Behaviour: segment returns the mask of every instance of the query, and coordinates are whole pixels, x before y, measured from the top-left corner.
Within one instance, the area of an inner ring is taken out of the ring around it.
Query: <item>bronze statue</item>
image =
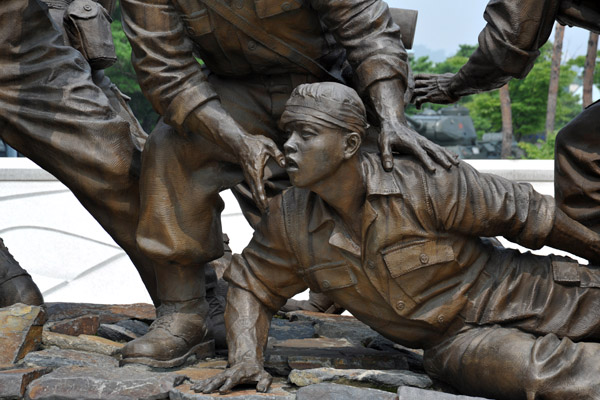
[[[3,3],[0,14],[0,138],[50,172],[73,191],[76,197],[131,258],[156,306],[161,305],[156,289],[155,261],[145,256],[137,247],[135,235],[139,214],[139,173],[141,162],[141,152],[147,136],[129,108],[126,98],[104,74],[103,69],[114,61],[109,13],[115,1],[68,0],[11,0]],[[214,293],[214,289],[210,289],[209,297],[211,322],[210,329],[224,332],[222,317],[223,309]],[[5,272],[0,265],[0,276]]]
[[[0,14],[0,124],[0,137],[7,143],[48,171],[69,187],[85,207],[128,254],[138,269],[151,295],[155,299],[154,276],[150,260],[138,251],[135,241],[139,202],[138,181],[141,149],[137,140],[141,134],[134,133],[138,123],[121,104],[106,78],[90,68],[89,63],[80,52],[65,44],[65,37],[56,28],[62,25],[53,23],[49,17],[48,6],[38,0],[11,0],[3,2]],[[64,13],[66,2],[50,2],[52,14],[56,15]]]
[[[238,0],[227,2],[216,0],[122,0],[124,29],[133,47],[132,60],[143,91],[164,120],[150,136],[145,147],[140,181],[141,203],[137,240],[140,250],[153,260],[161,306],[157,309],[162,331],[131,342],[122,350],[124,362],[140,362],[154,366],[175,365],[191,354],[191,349],[206,340],[203,318],[206,314],[203,265],[223,254],[220,217],[223,204],[218,192],[232,187],[250,225],[257,227],[268,199],[289,185],[280,148],[285,139],[276,126],[285,103],[294,87],[302,83],[332,80],[352,82],[369,101],[382,132],[379,137],[383,164],[389,170],[392,165],[391,147],[412,152],[430,169],[435,169],[435,161],[448,168],[456,161],[451,155],[409,129],[404,118],[404,94],[411,80],[399,29],[392,21],[387,5],[381,0],[306,1]],[[204,61],[202,67],[195,57]]]
[[[33,305],[39,305],[43,304],[43,296],[29,274],[23,269],[9,252],[1,238],[0,240],[0,308],[6,307],[18,303]]]
[[[539,48],[548,40],[556,20],[564,25],[578,26],[600,34],[600,2],[593,0],[497,0],[489,2],[484,15],[487,24],[479,37],[479,47],[457,74],[431,75],[427,74],[416,76],[415,101],[418,107],[424,102],[445,103],[455,102],[462,96],[498,88],[513,78],[524,78],[529,72],[539,54]],[[595,103],[586,109],[558,133],[556,140],[555,169],[555,193],[557,205],[569,216],[600,233],[600,208],[598,202],[600,194],[600,172],[598,168],[600,144],[600,103]]]
[[[553,197],[537,194],[529,184],[515,183],[493,175],[479,173],[467,164],[431,172],[412,156],[395,156],[393,171],[385,172],[377,156],[359,150],[367,128],[365,109],[358,95],[348,87],[334,83],[301,85],[293,92],[280,121],[289,138],[284,145],[286,169],[294,186],[270,202],[268,215],[242,255],[236,255],[225,275],[230,284],[226,312],[230,369],[195,386],[197,392],[228,391],[237,384],[255,382],[259,391],[267,391],[272,378],[263,368],[263,355],[271,317],[289,297],[308,288],[324,293],[381,334],[405,346],[425,349],[425,367],[429,374],[447,382],[467,394],[500,399],[599,399],[600,344],[587,342],[600,340],[600,267],[580,265],[567,257],[533,255],[499,247],[482,237],[500,235],[533,249],[546,245],[576,253],[596,263],[600,261],[600,236],[555,208]]]

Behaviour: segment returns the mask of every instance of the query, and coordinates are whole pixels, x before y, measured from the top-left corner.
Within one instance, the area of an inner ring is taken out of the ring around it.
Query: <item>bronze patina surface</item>
[[[600,2],[589,0],[495,0],[489,2],[484,15],[487,24],[479,37],[479,47],[457,74],[431,75],[420,75],[416,77],[415,101],[418,106],[424,102],[451,103],[466,95],[499,88],[513,78],[523,79],[532,68],[542,45],[547,42],[555,22],[578,26],[600,34]],[[600,170],[597,165],[600,160],[600,105],[596,103],[587,108],[559,132],[556,138],[555,167],[555,193],[557,205],[570,217],[600,233],[600,208],[597,203],[600,196]]]
[[[241,255],[236,255],[225,275],[230,284],[226,314],[230,369],[196,386],[197,391],[227,391],[237,384],[255,382],[259,391],[267,390],[271,378],[263,369],[263,354],[270,319],[286,299],[308,287],[327,296],[387,338],[406,346],[425,349],[425,366],[429,374],[447,382],[466,394],[501,399],[598,399],[600,395],[598,380],[600,281],[600,268],[557,256],[538,256],[500,247],[482,237],[500,235],[532,249],[547,245],[577,254],[597,264],[600,260],[600,235],[572,219],[554,205],[554,198],[536,193],[529,184],[515,183],[491,174],[481,174],[463,162],[452,168],[429,172],[414,157],[395,156],[393,171],[385,172],[377,156],[359,151],[367,120],[359,97],[350,89],[332,82],[298,86],[287,103],[281,122],[290,137],[284,145],[287,171],[294,186],[272,200],[260,234],[255,236]]]

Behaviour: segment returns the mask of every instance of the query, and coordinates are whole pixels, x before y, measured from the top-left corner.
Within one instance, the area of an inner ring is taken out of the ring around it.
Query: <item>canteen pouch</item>
[[[115,63],[117,59],[114,44],[110,27],[112,20],[106,9],[96,2],[92,0],[74,0],[67,8],[64,19],[64,27],[72,47],[81,52],[93,69],[104,69],[109,67]]]

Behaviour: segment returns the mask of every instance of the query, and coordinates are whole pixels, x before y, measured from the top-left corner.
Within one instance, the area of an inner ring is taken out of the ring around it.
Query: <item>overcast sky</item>
[[[418,56],[422,55],[420,46],[426,47],[432,51],[435,60],[435,51],[443,51],[446,56],[454,55],[460,44],[476,44],[478,35],[481,29],[486,25],[482,15],[488,0],[386,0],[390,7],[404,8],[418,10],[419,14],[414,44]],[[586,53],[589,32],[579,28],[567,28],[563,48],[563,59]]]

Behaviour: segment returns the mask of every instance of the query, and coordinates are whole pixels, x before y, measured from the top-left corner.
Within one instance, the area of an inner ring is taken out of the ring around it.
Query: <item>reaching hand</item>
[[[451,72],[444,74],[417,74],[415,77],[415,87],[412,100],[419,109],[423,103],[429,102],[439,104],[449,104],[458,101],[459,97],[453,96],[450,90],[450,84],[454,76]]]
[[[211,393],[218,390],[220,394],[224,394],[230,391],[234,387],[240,384],[257,383],[256,388],[257,392],[267,392],[272,382],[272,376],[264,370],[262,366],[251,362],[241,362],[210,378],[199,382],[191,388],[196,392]]]
[[[414,155],[430,171],[435,171],[437,163],[447,169],[458,163],[457,156],[422,136],[403,123],[397,122],[387,122],[383,124],[378,140],[384,169],[389,172],[393,167],[393,162],[392,149],[403,152],[407,152]]]
[[[282,168],[285,167],[285,158],[283,154],[272,140],[264,136],[243,134],[239,139],[235,148],[237,158],[243,170],[246,181],[250,187],[254,199],[259,207],[263,212],[267,209],[268,203],[263,181],[264,175],[264,169],[269,158],[272,157]]]

